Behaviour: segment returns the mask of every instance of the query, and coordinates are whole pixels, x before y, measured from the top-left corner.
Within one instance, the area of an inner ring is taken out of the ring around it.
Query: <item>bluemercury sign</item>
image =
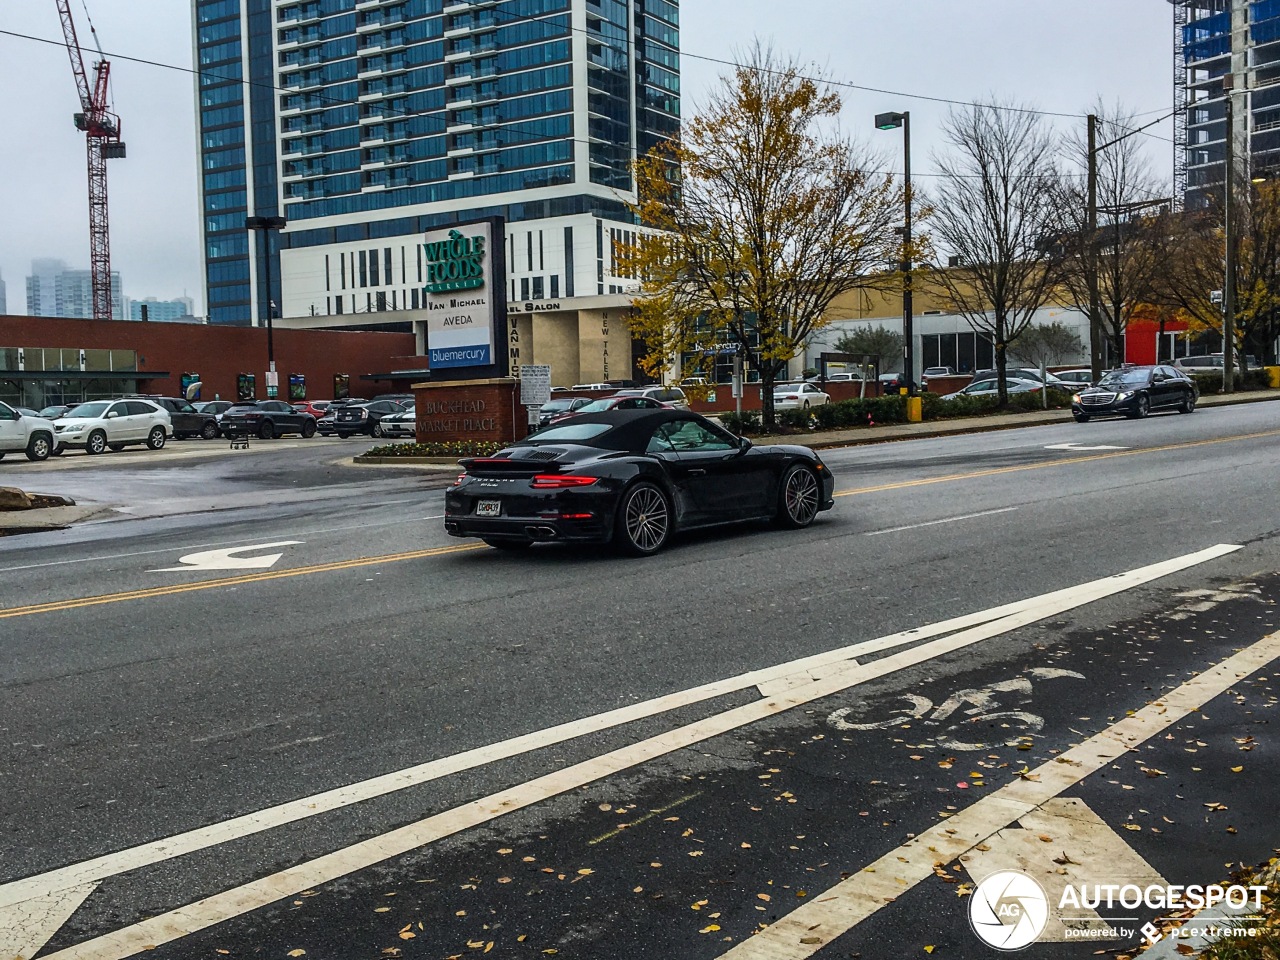
[[[487,367],[496,363],[494,330],[500,294],[494,284],[506,282],[494,272],[495,238],[501,255],[502,234],[495,237],[495,222],[485,221],[428,232],[422,244],[426,271],[423,291],[427,316],[427,341],[430,367],[434,370],[471,367]]]

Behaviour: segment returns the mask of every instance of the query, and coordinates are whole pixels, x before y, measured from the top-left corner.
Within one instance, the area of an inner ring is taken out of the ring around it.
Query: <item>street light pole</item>
[[[907,384],[908,396],[916,393],[914,362],[914,326],[912,262],[913,194],[911,173],[910,112],[877,114],[875,121],[877,128],[883,130],[902,128],[904,140],[904,196],[905,214],[901,268],[903,275],[903,310],[904,372]]]
[[[1097,239],[1098,202],[1097,197],[1098,169],[1097,116],[1090,114],[1087,119],[1087,205],[1085,231],[1086,235],[1086,271],[1089,305],[1091,379],[1095,384],[1100,379],[1103,361],[1100,297],[1098,279]]]
[[[252,216],[246,218],[245,225],[247,229],[257,232],[260,239],[265,238],[265,265],[264,269],[266,290],[266,320],[268,363],[267,392],[268,398],[277,397],[278,383],[274,353],[273,328],[272,320],[275,306],[272,298],[273,292],[271,276],[271,266],[272,258],[271,243],[272,231],[281,229],[287,225],[286,218],[275,216]]]
[[[1234,389],[1234,348],[1236,293],[1236,245],[1234,216],[1235,198],[1235,162],[1233,85],[1231,73],[1224,76],[1226,133],[1225,154],[1224,198],[1225,271],[1223,294],[1223,393],[1231,393]]]

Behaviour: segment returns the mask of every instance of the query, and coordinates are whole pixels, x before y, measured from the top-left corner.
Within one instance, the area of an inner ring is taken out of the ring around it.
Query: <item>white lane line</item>
[[[1058,795],[1180,721],[1237,684],[1240,679],[1267,666],[1280,655],[1280,633],[1274,633],[1225,660],[1124,719],[927,830],[806,903],[759,933],[722,954],[720,960],[805,960],[934,873],[933,863],[954,861],[1011,824],[1044,806]]]
[[[1240,550],[1240,546],[1220,545],[1189,555],[1081,585],[851,645],[698,686],[414,766],[153,841],[37,875],[0,885],[0,908],[50,891],[103,879],[462,772],[580,737],[795,675],[808,682],[808,671],[1028,612],[1053,611],[1066,599],[1106,596]]]
[[[865,533],[864,536],[876,536],[917,529],[937,525],[950,523],[1017,511],[1018,507],[1010,507],[974,513],[892,528]]]
[[[790,690],[784,694],[740,706],[590,759],[235,888],[48,955],[44,960],[122,960],[148,947],[167,943],[439,840],[673,752],[855,686],[963,648],[1008,631],[1238,550],[1238,546],[1221,546],[1057,592],[1057,601],[1038,603],[999,619],[865,664],[852,665],[833,675]],[[20,881],[0,889],[0,894],[11,896],[10,888],[26,887],[29,897],[48,896],[49,885]]]

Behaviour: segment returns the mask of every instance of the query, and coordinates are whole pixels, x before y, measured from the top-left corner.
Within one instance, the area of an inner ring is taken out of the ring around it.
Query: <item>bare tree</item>
[[[874,327],[860,327],[844,334],[834,344],[835,351],[863,358],[872,358],[880,371],[892,366],[896,369],[902,366],[904,339],[901,333],[889,329],[880,324]]]
[[[1089,230],[1087,187],[1088,151],[1087,137],[1077,129],[1066,142],[1077,175],[1061,180],[1064,260],[1063,287],[1075,307],[1088,316],[1091,309],[1091,289],[1096,285],[1099,301],[1099,322],[1114,359],[1124,361],[1123,336],[1136,310],[1152,299],[1163,252],[1169,202],[1166,185],[1155,177],[1134,133],[1139,123],[1118,105],[1110,110],[1100,103],[1093,108],[1104,149],[1097,151],[1097,187],[1098,219],[1096,233]]]
[[[774,426],[773,383],[785,366],[830,319],[829,307],[837,297],[887,274],[886,265],[899,258],[901,241],[892,230],[900,217],[901,195],[873,155],[832,129],[842,104],[838,94],[800,73],[796,62],[782,60],[758,45],[744,64],[725,77],[703,110],[683,127],[680,141],[670,143],[637,164],[638,214],[642,222],[661,232],[617,253],[630,274],[643,279],[631,328],[650,348],[677,355],[696,347],[701,338],[755,345],[748,359],[758,367],[763,390],[764,426]]]
[[[1047,324],[1029,326],[1010,348],[1010,355],[1037,368],[1076,359],[1085,347],[1076,329],[1057,321]]]
[[[952,151],[934,158],[941,175],[933,200],[932,231],[938,245],[954,258],[952,266],[928,274],[953,307],[977,333],[993,341],[1001,406],[1008,402],[1005,378],[1009,346],[1025,331],[1039,309],[1049,302],[1062,278],[1062,258],[1056,240],[1061,231],[1061,174],[1054,159],[1057,140],[1038,115],[1012,104],[989,103],[952,111],[943,127]]]

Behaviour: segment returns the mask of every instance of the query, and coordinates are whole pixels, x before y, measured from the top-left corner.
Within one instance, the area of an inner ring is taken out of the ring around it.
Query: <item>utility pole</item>
[[[1231,393],[1234,389],[1234,370],[1235,362],[1234,349],[1236,290],[1236,244],[1234,218],[1235,166],[1233,75],[1229,73],[1223,78],[1225,94],[1226,143],[1224,189],[1224,216],[1225,272],[1223,294],[1223,393]]]
[[[1091,380],[1096,383],[1101,377],[1103,364],[1101,318],[1098,278],[1097,237],[1098,205],[1097,193],[1098,173],[1097,116],[1090,114],[1087,118],[1087,165],[1086,258],[1086,270],[1089,304],[1090,352]]]

